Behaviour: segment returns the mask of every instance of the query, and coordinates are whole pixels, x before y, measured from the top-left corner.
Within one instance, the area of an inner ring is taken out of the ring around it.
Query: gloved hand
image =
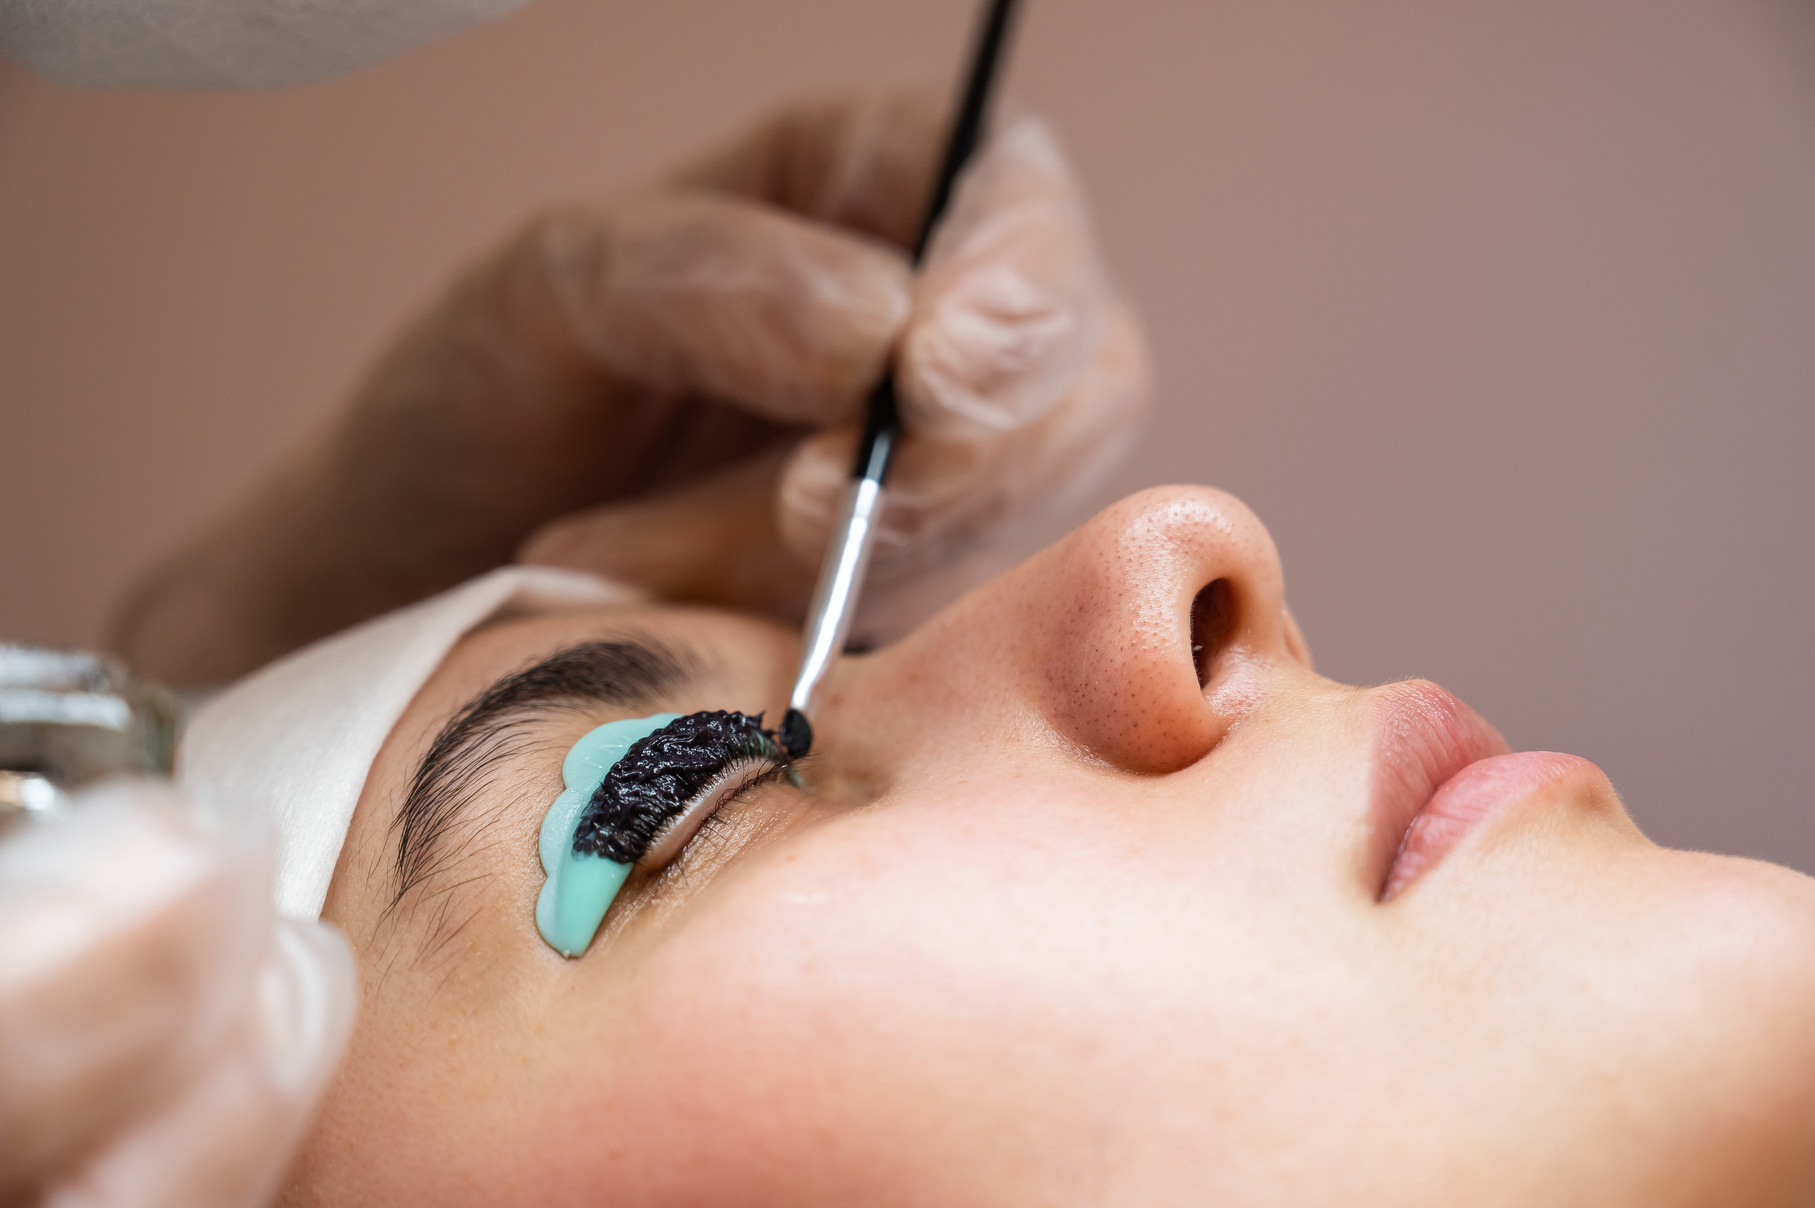
[[[698,364],[723,375],[704,392],[739,402],[749,413],[825,430],[802,441],[784,431],[778,447],[648,498],[612,502],[544,525],[519,551],[524,560],[587,569],[651,587],[666,597],[761,609],[792,621],[804,606],[850,471],[867,395],[893,345],[900,402],[909,435],[894,464],[865,600],[865,614],[886,616],[897,631],[915,616],[889,616],[891,599],[913,586],[924,611],[996,566],[966,566],[960,558],[1034,504],[1060,505],[1092,487],[1139,435],[1148,401],[1145,349],[1131,311],[1112,294],[1100,266],[1079,188],[1049,130],[1034,118],[1007,122],[966,172],[918,277],[905,275],[899,253],[845,239],[850,256],[798,256],[786,274],[738,267],[693,291],[675,291],[660,277],[635,285],[650,309],[687,299],[672,323],[694,325]],[[912,241],[946,133],[942,105],[911,94],[788,112],[680,177],[683,185],[758,200],[900,246]],[[752,287],[765,289],[812,327],[775,338],[750,322]],[[637,353],[627,348],[614,359],[634,365]],[[950,584],[913,583],[937,572]],[[726,217],[752,212],[738,203]]]
[[[863,401],[893,352],[908,433],[893,472],[866,604],[886,611],[891,590],[931,605],[965,583],[927,589],[926,572],[975,573],[960,557],[1030,506],[1088,488],[1137,435],[1146,407],[1146,357],[1135,321],[1106,284],[1076,184],[1050,134],[1035,120],[1006,121],[964,175],[922,273],[912,274],[903,247],[914,235],[945,135],[943,105],[925,96],[899,95],[805,106],[783,113],[659,187],[609,206],[547,215],[476,267],[383,359],[329,439],[293,460],[270,489],[165,569],[128,606],[118,642],[138,666],[172,683],[227,678],[311,639],[519,556],[640,583],[672,599],[756,609],[791,621],[803,610],[852,452]]]
[[[0,1202],[102,1208],[250,1208],[269,1199],[351,1032],[356,992],[352,952],[332,928],[277,921],[271,911],[269,855],[254,838],[205,826],[174,789],[144,782],[118,782],[79,797],[70,818],[28,828],[0,842],[0,1176]]]

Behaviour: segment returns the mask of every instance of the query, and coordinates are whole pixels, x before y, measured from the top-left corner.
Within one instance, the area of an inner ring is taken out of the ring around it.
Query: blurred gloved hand
[[[651,497],[617,501],[547,524],[522,547],[524,559],[597,571],[652,587],[668,597],[760,608],[792,620],[803,607],[853,460],[864,402],[892,347],[908,438],[894,465],[865,610],[886,609],[891,590],[947,566],[1023,509],[1088,490],[1138,436],[1146,411],[1146,361],[1138,327],[1105,281],[1076,182],[1046,126],[1028,117],[1007,123],[967,171],[916,279],[898,249],[913,239],[945,133],[940,105],[909,94],[789,112],[681,177],[688,186],[719,191],[725,233],[754,215],[801,233],[800,248],[779,265],[769,258],[781,241],[752,229],[744,244],[763,258],[717,278],[702,264],[691,289],[654,275],[634,285],[639,303],[700,342],[691,363],[718,375],[691,388],[773,422],[824,429],[804,441],[785,429],[767,451]],[[752,206],[747,198],[820,220],[813,225]],[[636,365],[634,349],[601,358]],[[859,241],[843,231],[880,237],[885,245]]]
[[[0,842],[0,1181],[0,1202],[93,1208],[251,1208],[269,1199],[343,1049],[351,1026],[356,994],[352,954],[337,932],[325,926],[277,921],[270,906],[268,853],[253,838],[204,826],[173,788],[122,781],[81,797],[69,818],[31,827]]]
[[[915,94],[816,104],[785,112],[659,187],[607,207],[546,215],[477,266],[382,360],[329,440],[293,462],[265,494],[167,568],[128,608],[119,641],[135,663],[170,682],[223,679],[306,641],[514,558],[596,571],[681,600],[747,608],[794,620],[803,609],[853,451],[864,399],[893,354],[908,435],[894,467],[866,604],[886,612],[891,592],[937,604],[926,575],[973,576],[981,541],[1031,506],[1087,490],[1138,435],[1146,405],[1146,357],[1136,323],[1105,282],[1077,186],[1052,135],[1031,118],[1005,122],[966,172],[918,276],[902,250],[914,236],[944,139],[943,104]]]

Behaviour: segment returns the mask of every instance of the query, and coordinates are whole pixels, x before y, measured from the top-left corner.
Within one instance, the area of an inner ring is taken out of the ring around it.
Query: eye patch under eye
[[[636,862],[653,855],[663,863],[672,858],[715,805],[751,779],[738,773],[753,766],[787,764],[787,756],[759,720],[738,712],[706,711],[685,716],[671,714],[607,723],[576,741],[563,763],[564,790],[551,805],[540,832],[539,853],[547,879],[539,895],[536,912],[538,931],[550,946],[572,958],[584,952]]]

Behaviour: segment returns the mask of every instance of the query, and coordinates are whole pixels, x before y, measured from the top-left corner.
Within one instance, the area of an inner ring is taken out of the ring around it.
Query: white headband
[[[179,777],[199,798],[237,809],[257,809],[269,819],[276,848],[276,904],[281,915],[302,921],[318,918],[368,772],[383,742],[415,695],[462,636],[496,619],[647,600],[645,593],[584,574],[543,568],[509,567],[492,572],[425,601],[369,621],[275,662],[220,694],[197,714],[182,741]]]

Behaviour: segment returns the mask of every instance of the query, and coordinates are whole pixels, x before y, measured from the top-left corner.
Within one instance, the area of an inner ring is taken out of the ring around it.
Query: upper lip
[[[1377,874],[1376,891],[1384,887],[1395,856],[1414,818],[1423,810],[1439,786],[1474,762],[1510,751],[1504,738],[1472,709],[1438,685],[1421,679],[1391,684],[1371,692],[1371,762],[1370,809],[1373,845],[1371,868]]]

